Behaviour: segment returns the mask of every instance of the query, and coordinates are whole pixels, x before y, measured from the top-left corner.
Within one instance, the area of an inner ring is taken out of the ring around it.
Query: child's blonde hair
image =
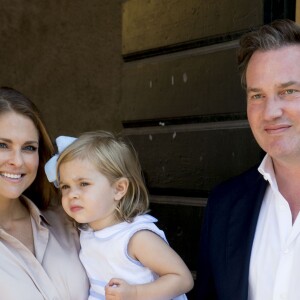
[[[143,179],[141,167],[135,150],[130,144],[125,142],[121,136],[117,136],[109,132],[103,131],[93,131],[84,133],[61,153],[57,163],[57,177],[59,182],[59,168],[63,163],[78,159],[87,160],[94,165],[97,170],[107,177],[111,184],[122,178],[127,178],[129,182],[128,189],[125,195],[118,203],[116,210],[116,217],[120,220],[130,222],[138,215],[145,214],[148,210],[149,204],[148,193]]]

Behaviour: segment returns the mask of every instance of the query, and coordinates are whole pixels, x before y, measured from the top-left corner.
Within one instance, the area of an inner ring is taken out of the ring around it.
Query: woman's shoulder
[[[60,206],[51,205],[51,206],[47,208],[48,209],[42,211],[42,214],[45,218],[48,224],[49,224],[48,229],[57,237],[58,237],[69,240],[76,241],[76,244],[79,243],[78,230],[75,224],[70,218],[64,211],[62,207]]]
[[[71,220],[68,216],[64,211],[62,207],[58,205],[51,205],[46,209],[41,211],[43,215],[51,226],[53,225],[53,226],[59,222],[61,224],[65,224],[70,225],[71,223],[73,227],[73,225]]]

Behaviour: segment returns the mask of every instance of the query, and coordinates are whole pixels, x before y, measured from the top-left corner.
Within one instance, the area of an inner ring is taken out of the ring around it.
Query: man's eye
[[[289,90],[285,90],[284,93],[285,94],[289,94],[287,95],[292,94],[293,94],[297,91],[293,89],[287,89]]]
[[[264,95],[260,93],[254,94],[256,93],[249,93],[247,97],[249,101],[250,100],[259,100],[263,98],[264,96]]]
[[[7,148],[7,144],[3,143],[0,143],[0,148]]]
[[[252,95],[251,98],[252,99],[256,100],[262,98],[262,95],[260,94],[254,94],[256,95]]]

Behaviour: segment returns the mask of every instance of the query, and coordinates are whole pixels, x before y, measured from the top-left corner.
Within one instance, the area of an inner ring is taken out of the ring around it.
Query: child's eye
[[[86,182],[82,182],[81,181],[80,186],[84,186],[82,187],[87,186],[90,184]]]
[[[69,188],[69,186],[67,185],[61,185],[60,188],[61,190],[65,190]]]

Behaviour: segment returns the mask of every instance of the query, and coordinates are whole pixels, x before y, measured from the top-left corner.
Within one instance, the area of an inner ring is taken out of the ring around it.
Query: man
[[[214,189],[209,198],[204,221],[200,246],[200,254],[197,277],[198,299],[244,300],[273,300],[277,299],[300,300],[300,219],[298,215],[300,208],[300,26],[289,20],[278,20],[269,25],[264,25],[258,30],[247,34],[241,38],[238,59],[243,84],[246,90],[247,100],[247,113],[250,126],[254,136],[261,148],[265,151],[266,155],[258,168],[256,167]]]

